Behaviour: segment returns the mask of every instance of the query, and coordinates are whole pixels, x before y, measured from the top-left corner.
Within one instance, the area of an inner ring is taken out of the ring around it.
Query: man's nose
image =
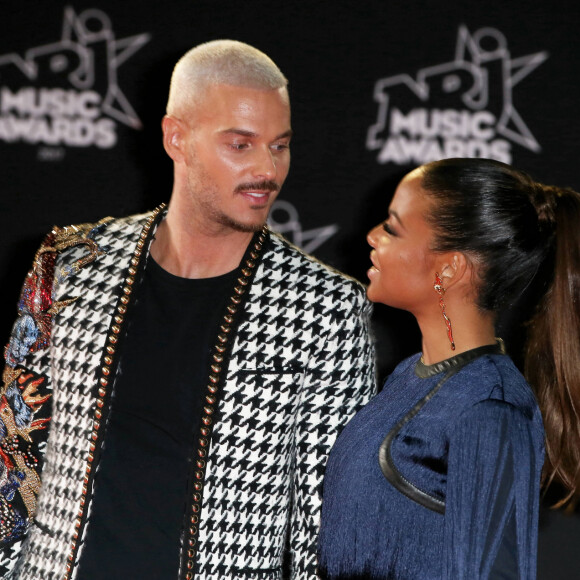
[[[256,151],[256,157],[253,170],[254,176],[258,178],[270,179],[274,179],[277,173],[276,160],[272,152],[271,152],[269,148],[263,150],[261,149]]]

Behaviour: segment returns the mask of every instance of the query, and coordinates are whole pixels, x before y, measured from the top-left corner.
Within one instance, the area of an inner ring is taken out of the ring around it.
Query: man
[[[22,292],[18,317],[8,346],[0,412],[0,509],[5,569],[18,579],[188,579],[281,578],[285,569],[294,578],[316,578],[316,543],[322,479],[327,453],[341,428],[374,390],[373,354],[367,331],[368,307],[361,286],[306,256],[263,225],[289,170],[291,130],[287,80],[268,57],[246,44],[218,40],[192,49],[175,66],[163,129],[163,145],[174,163],[174,185],[169,206],[144,215],[52,230],[38,252]]]

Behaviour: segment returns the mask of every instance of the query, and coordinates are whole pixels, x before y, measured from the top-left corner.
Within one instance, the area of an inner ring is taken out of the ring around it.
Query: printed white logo
[[[451,61],[419,70],[415,79],[405,73],[377,80],[373,97],[379,103],[377,121],[369,129],[367,137],[367,150],[380,150],[377,157],[378,163],[419,164],[447,157],[487,157],[510,163],[512,158],[511,145],[515,143],[534,152],[540,152],[539,144],[517,111],[513,102],[513,88],[549,57],[545,51],[515,58],[511,57],[505,36],[495,28],[481,28],[472,35],[464,25],[459,27],[455,58]],[[400,102],[411,103],[416,98],[417,105],[402,111]]]
[[[289,202],[282,200],[276,200],[273,205],[268,220],[268,225],[275,231],[283,235],[291,242],[302,249],[305,253],[311,253],[336,233],[339,229],[338,225],[334,224],[320,227],[309,230],[303,230],[300,221],[298,212],[294,205]]]
[[[110,19],[103,11],[95,9],[86,10],[77,15],[71,6],[64,10],[62,35],[60,41],[28,49],[23,56],[16,53],[0,55],[0,141],[11,143],[20,141],[26,143],[57,147],[85,147],[94,146],[105,149],[114,147],[117,142],[116,121],[135,129],[141,128],[140,120],[119,86],[117,71],[132,55],[148,42],[150,35],[146,33],[116,40]]]

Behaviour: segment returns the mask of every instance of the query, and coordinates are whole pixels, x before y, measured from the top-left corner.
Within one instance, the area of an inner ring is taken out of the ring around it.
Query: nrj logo
[[[87,147],[112,148],[117,142],[116,123],[121,123],[135,129],[141,128],[140,120],[119,86],[117,70],[150,39],[147,33],[116,40],[109,16],[100,10],[91,9],[78,14],[69,6],[65,10],[61,39],[56,42],[28,49],[22,56],[16,53],[0,55],[0,140],[10,143],[19,142],[47,146]]]
[[[547,52],[539,52],[515,58],[511,57],[505,36],[495,28],[482,28],[471,34],[463,24],[459,29],[454,60],[419,70],[415,78],[405,73],[381,79],[375,84],[374,98],[378,103],[377,122],[368,129],[367,149],[379,151],[377,159],[380,163],[409,164],[420,164],[447,157],[486,157],[509,163],[513,160],[511,148],[513,143],[535,152],[540,152],[540,146],[516,109],[513,100],[513,88],[549,57]]]

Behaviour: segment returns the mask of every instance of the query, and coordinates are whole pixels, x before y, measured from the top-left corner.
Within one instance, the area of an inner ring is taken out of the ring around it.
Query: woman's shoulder
[[[530,418],[535,417],[539,412],[537,401],[531,388],[510,357],[506,355],[486,355],[475,360],[460,371],[453,382],[456,389],[464,391],[466,398],[466,407],[470,407],[487,401],[504,403],[517,409]]]

